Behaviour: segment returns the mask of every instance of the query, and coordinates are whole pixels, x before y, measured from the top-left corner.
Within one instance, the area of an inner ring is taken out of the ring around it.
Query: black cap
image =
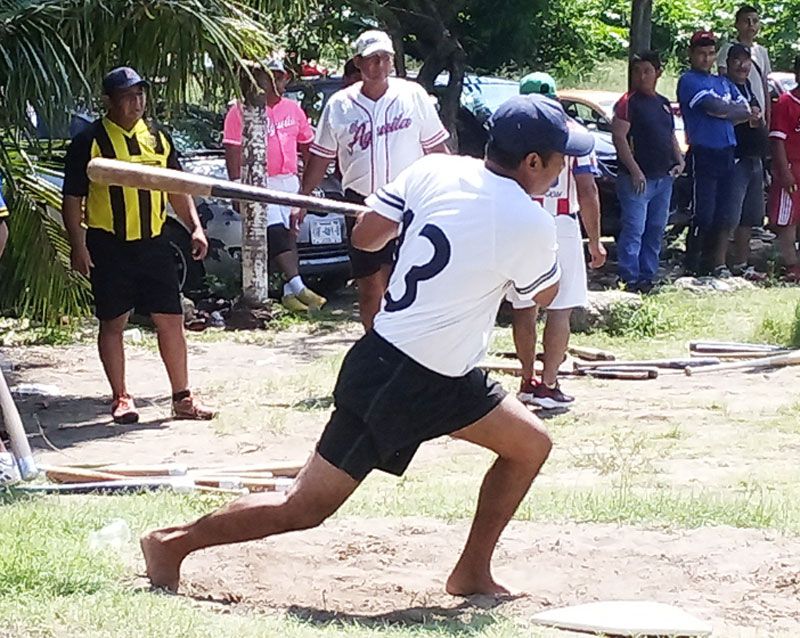
[[[490,121],[490,138],[499,147],[506,151],[526,155],[533,152],[553,151],[576,157],[588,155],[594,148],[595,141],[593,136],[577,127],[570,126],[567,116],[559,102],[541,95],[532,94],[512,97],[502,104],[495,112]]]
[[[110,95],[115,91],[141,85],[146,87],[150,84],[140,76],[137,71],[129,67],[117,67],[106,74],[102,82],[103,94]]]
[[[751,58],[751,52],[750,48],[743,44],[739,43],[733,43],[730,48],[727,54],[727,59],[731,59],[740,57],[747,58]]]

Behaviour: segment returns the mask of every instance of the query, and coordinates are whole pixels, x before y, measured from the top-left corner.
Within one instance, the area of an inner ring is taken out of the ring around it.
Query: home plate
[[[709,623],[697,618],[677,607],[666,604],[648,601],[604,601],[548,610],[534,615],[531,619],[533,623],[561,629],[618,636],[658,636],[681,637],[706,636],[711,634],[712,628]]]

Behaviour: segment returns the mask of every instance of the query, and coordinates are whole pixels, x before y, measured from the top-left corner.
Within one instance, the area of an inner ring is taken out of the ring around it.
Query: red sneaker
[[[112,417],[114,422],[120,424],[132,424],[138,422],[139,418],[139,414],[135,407],[133,399],[130,395],[124,395],[115,398],[112,404]]]
[[[557,382],[553,387],[549,387],[543,383],[538,383],[534,390],[534,396],[533,400],[534,404],[545,409],[555,409],[568,407],[575,401],[574,397],[567,395],[561,391],[559,383]]]
[[[796,283],[800,282],[800,265],[794,265],[786,268],[784,276],[782,277],[782,281],[789,283]]]
[[[523,378],[520,385],[520,389],[517,395],[518,400],[524,404],[529,405],[536,405],[534,398],[535,396],[535,390],[539,383],[535,378],[527,379]]]

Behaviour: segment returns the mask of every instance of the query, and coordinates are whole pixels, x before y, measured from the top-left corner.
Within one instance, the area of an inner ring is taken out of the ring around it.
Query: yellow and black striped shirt
[[[165,217],[166,194],[159,191],[151,191],[119,186],[105,186],[90,182],[86,173],[87,165],[92,158],[101,157],[176,169],[181,168],[177,153],[170,136],[140,119],[129,132],[105,117],[96,121],[72,140],[67,150],[63,195],[85,197],[85,220],[88,227],[103,230],[113,234],[120,239],[129,241],[160,236]]]

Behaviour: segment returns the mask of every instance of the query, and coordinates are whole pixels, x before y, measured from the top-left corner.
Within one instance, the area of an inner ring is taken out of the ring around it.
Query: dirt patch
[[[20,400],[20,410],[41,463],[124,461],[134,463],[177,462],[194,465],[303,459],[310,453],[326,421],[339,358],[361,332],[356,324],[331,331],[299,331],[276,334],[266,345],[192,340],[189,359],[194,388],[222,411],[213,423],[170,421],[166,376],[155,348],[128,347],[128,379],[143,414],[140,424],[119,427],[110,423],[107,386],[93,346],[5,349],[2,354],[16,365],[9,381],[58,385],[58,397],[33,396]],[[627,470],[636,486],[733,489],[746,479],[769,485],[797,485],[800,432],[792,393],[776,394],[774,389],[798,387],[800,369],[786,369],[764,374],[689,377],[665,374],[655,381],[633,383],[571,379],[564,386],[579,399],[572,413],[547,421],[557,445],[540,483],[565,489],[609,486],[611,476]],[[714,623],[716,636],[800,634],[800,541],[761,531],[717,528],[670,532],[591,524],[552,525],[514,522],[503,537],[495,561],[497,577],[530,596],[502,604],[495,612],[524,622],[530,614],[545,607],[604,599],[651,599],[678,605]],[[185,562],[185,592],[200,599],[237,605],[237,609],[279,610],[313,622],[418,623],[442,618],[455,623],[473,617],[495,607],[492,600],[457,600],[443,594],[442,585],[466,537],[467,525],[423,519],[351,519],[338,519],[309,532],[201,553]],[[479,453],[463,442],[442,441],[424,445],[410,472],[418,475],[439,466],[456,473],[462,469],[448,460]],[[512,390],[517,380],[506,378],[503,382]],[[635,452],[637,462],[625,464]]]
[[[523,620],[543,608],[608,599],[647,599],[677,605],[713,623],[715,636],[739,635],[748,627],[775,634],[799,635],[800,631],[797,576],[800,571],[800,540],[783,538],[764,532],[726,528],[708,528],[678,532],[652,531],[608,525],[533,524],[513,522],[503,536],[495,557],[495,573],[500,581],[528,595],[496,606],[498,614]],[[403,622],[414,623],[465,618],[497,605],[494,601],[478,598],[467,602],[444,594],[443,585],[469,530],[466,523],[449,524],[427,519],[372,520],[340,518],[317,529],[233,547],[211,549],[190,557],[184,565],[183,592],[190,596],[263,610],[280,610],[308,620],[323,622],[333,619],[363,623]]]

